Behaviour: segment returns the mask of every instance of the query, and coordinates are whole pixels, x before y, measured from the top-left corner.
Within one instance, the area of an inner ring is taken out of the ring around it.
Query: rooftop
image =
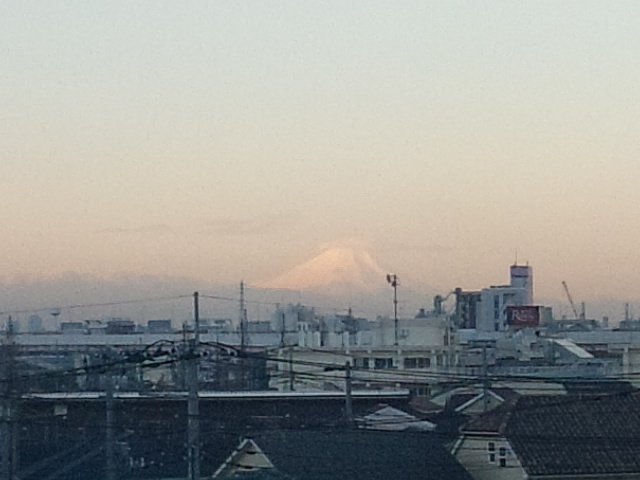
[[[525,396],[506,402],[496,409],[471,421],[461,429],[464,434],[494,434],[506,437],[523,466],[529,475],[580,475],[605,474],[640,473],[640,393],[627,391],[610,394],[553,396]]]

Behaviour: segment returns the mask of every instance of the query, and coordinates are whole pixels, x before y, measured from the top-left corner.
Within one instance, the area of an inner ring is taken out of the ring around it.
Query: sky
[[[445,292],[454,287],[475,288],[507,282],[509,264],[529,262],[534,268],[537,296],[563,299],[562,280],[567,281],[577,302],[609,297],[639,301],[640,259],[637,250],[640,165],[640,61],[640,3],[636,1],[358,1],[111,1],[107,2],[3,0],[0,4],[0,279],[8,285],[66,274],[176,276],[223,284],[262,281],[282,273],[333,245],[358,243],[386,268],[411,282]]]

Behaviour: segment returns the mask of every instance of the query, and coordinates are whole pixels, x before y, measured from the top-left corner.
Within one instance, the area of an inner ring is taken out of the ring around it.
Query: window
[[[404,368],[410,369],[411,368],[417,368],[417,359],[415,358],[405,358],[404,361]]]
[[[424,358],[418,358],[417,361],[417,368],[429,368],[430,366],[430,358],[426,358],[422,357]]]
[[[365,357],[364,357],[360,360],[360,364],[358,365],[357,361],[356,364],[357,365],[363,367],[361,368],[368,369],[369,367],[369,358]]]
[[[495,442],[488,442],[487,444],[488,458],[488,462],[493,463],[497,462],[496,461],[496,447]]]
[[[375,369],[378,369],[393,368],[393,359],[391,358],[376,358],[375,361]]]
[[[504,447],[500,447],[498,451],[499,455],[499,466],[501,467],[505,467],[507,466],[506,457],[507,453],[507,449]]]

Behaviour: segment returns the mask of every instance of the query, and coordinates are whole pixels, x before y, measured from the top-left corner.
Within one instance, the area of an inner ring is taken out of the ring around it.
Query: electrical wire
[[[0,311],[0,315],[7,315],[55,311],[56,312],[84,308],[96,308],[131,304],[160,301],[181,299],[190,297],[190,295],[178,295],[176,296],[157,297],[128,300],[124,300],[111,302],[84,304],[75,304],[60,306],[41,307],[25,308],[13,310]]]

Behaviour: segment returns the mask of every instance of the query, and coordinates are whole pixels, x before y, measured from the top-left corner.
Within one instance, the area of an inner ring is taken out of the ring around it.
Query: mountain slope
[[[301,290],[321,290],[325,292],[356,291],[373,291],[386,287],[385,272],[366,251],[353,248],[339,247],[326,250],[317,256],[270,280],[256,285],[261,288]]]

